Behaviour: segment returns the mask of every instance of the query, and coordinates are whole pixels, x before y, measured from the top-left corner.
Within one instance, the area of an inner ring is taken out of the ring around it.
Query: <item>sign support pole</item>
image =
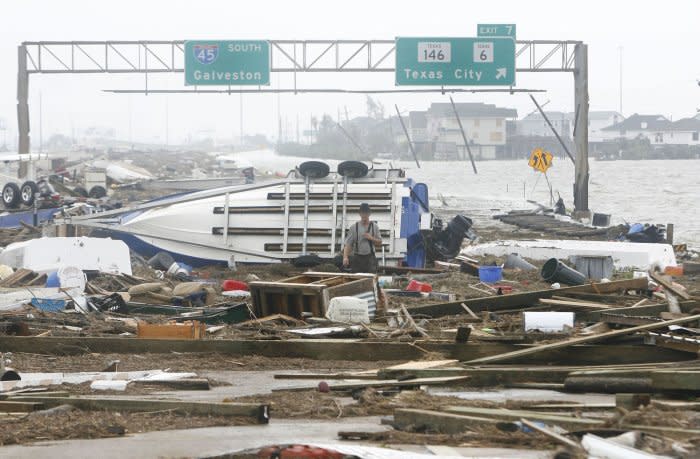
[[[450,95],[450,101],[462,135],[471,163],[474,173],[477,174],[477,170],[475,164],[471,150],[464,130],[455,104],[452,97]]]
[[[590,218],[590,212],[588,205],[588,190],[589,174],[588,151],[588,125],[589,105],[587,44],[575,44],[574,55],[575,65],[574,72],[575,94],[575,107],[580,107],[574,130],[574,142],[576,146],[574,196],[575,218]]]

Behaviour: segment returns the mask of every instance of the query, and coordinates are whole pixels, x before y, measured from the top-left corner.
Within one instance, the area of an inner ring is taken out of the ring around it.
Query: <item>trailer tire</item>
[[[97,185],[93,187],[92,187],[89,192],[89,197],[96,199],[102,198],[106,196],[107,194],[106,189],[101,186]]]
[[[348,161],[344,161],[339,164],[337,168],[338,174],[344,177],[353,178],[359,178],[364,177],[368,174],[369,168],[365,163],[358,161],[354,161],[350,160]]]
[[[37,194],[38,188],[37,184],[33,181],[26,181],[21,185],[20,190],[20,198],[23,205],[29,206],[33,206],[35,198]]]
[[[302,176],[312,178],[314,179],[326,177],[330,171],[328,164],[320,161],[307,161],[302,163],[297,167]]]
[[[20,189],[16,183],[10,182],[5,185],[3,189],[2,196],[3,203],[5,208],[12,209],[18,208],[20,203]]]
[[[81,197],[88,197],[89,195],[87,190],[83,187],[78,186],[73,189],[73,192],[77,195]]]

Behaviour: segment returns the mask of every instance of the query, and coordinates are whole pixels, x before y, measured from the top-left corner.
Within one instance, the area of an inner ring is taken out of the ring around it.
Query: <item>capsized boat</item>
[[[99,229],[110,237],[123,240],[134,251],[144,256],[151,256],[162,251],[170,253],[176,260],[195,266],[240,263],[266,263],[288,261],[307,254],[315,254],[324,259],[331,259],[340,254],[348,226],[357,220],[360,202],[368,202],[372,210],[371,219],[377,222],[384,242],[376,253],[382,262],[422,267],[426,258],[421,230],[431,230],[432,216],[429,210],[427,186],[405,177],[404,171],[397,169],[363,169],[365,175],[330,173],[325,165],[325,174],[303,173],[301,166],[283,179],[176,195],[145,203],[136,207],[71,218],[70,223]]]

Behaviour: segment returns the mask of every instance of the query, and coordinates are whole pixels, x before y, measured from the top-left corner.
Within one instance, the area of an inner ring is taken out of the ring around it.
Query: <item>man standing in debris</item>
[[[370,221],[370,206],[366,203],[362,203],[359,210],[360,220],[351,226],[348,231],[343,253],[343,265],[350,268],[351,272],[376,273],[377,269],[377,260],[375,254],[375,246],[382,244],[379,227],[375,221]]]

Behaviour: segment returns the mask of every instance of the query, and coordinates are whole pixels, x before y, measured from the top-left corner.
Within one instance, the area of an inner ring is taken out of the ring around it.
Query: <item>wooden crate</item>
[[[308,312],[317,317],[324,317],[331,298],[342,296],[354,296],[365,293],[372,292],[376,303],[378,296],[378,288],[375,276],[366,274],[328,273],[308,272],[301,275],[273,282],[255,281],[249,284],[253,306],[253,312],[258,317],[263,317],[274,314],[283,314],[296,318],[302,318],[302,313]]]

